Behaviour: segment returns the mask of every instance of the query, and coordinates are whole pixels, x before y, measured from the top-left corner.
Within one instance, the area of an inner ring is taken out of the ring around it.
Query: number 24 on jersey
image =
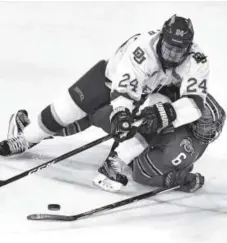
[[[130,81],[131,78],[129,74],[127,73],[123,75],[123,79],[119,82],[119,87],[129,89],[132,91],[136,92],[138,87],[138,83],[137,79],[134,79]]]
[[[188,84],[187,88],[187,92],[190,93],[195,93],[200,91],[200,89],[203,93],[207,93],[207,81],[206,79],[202,80],[198,85],[198,83],[197,79],[193,78],[189,78],[191,79],[188,79],[187,84]]]

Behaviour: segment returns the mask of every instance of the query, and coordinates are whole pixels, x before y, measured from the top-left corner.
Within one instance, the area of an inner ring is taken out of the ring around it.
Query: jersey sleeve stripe
[[[156,173],[158,175],[163,175],[163,174],[154,164],[151,160],[148,153],[147,151],[145,156],[146,158],[148,163]]]

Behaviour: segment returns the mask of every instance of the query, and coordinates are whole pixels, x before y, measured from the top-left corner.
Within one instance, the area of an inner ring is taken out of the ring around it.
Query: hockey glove
[[[125,140],[126,138],[127,133],[130,131],[132,125],[133,119],[129,109],[128,109],[124,107],[116,107],[118,108],[114,109],[110,116],[111,127],[111,131],[115,136],[115,140],[120,141],[118,142]]]
[[[155,105],[146,107],[142,110],[140,116],[138,117],[143,119],[143,122],[138,131],[141,133],[148,134],[152,133],[157,132],[158,129],[161,129],[166,127],[170,125],[176,118],[176,113],[173,107],[170,103],[162,103],[160,102],[156,104]]]
[[[189,171],[187,170],[183,170],[178,172],[172,171],[164,175],[164,179],[163,186],[166,187],[171,187],[175,186],[180,185],[180,187],[178,190],[185,192],[193,193],[194,192],[201,188],[204,184],[205,180],[204,176],[203,176],[199,173],[189,173]]]
[[[205,179],[204,176],[203,176],[199,173],[189,173],[185,178],[184,183],[181,185],[180,190],[181,191],[193,193],[194,192],[201,188],[204,184],[205,183]]]

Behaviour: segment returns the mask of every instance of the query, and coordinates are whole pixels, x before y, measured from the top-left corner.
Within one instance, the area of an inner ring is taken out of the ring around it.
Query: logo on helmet
[[[183,146],[185,151],[190,154],[192,155],[194,153],[194,149],[192,143],[192,139],[190,137],[186,137],[188,138],[183,139],[180,144],[180,146]]]
[[[183,37],[187,32],[184,32],[184,30],[176,29],[176,35],[179,36]]]

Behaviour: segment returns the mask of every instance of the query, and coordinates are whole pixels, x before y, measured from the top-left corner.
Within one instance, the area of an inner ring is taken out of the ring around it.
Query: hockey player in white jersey
[[[201,117],[207,92],[207,83],[209,72],[209,67],[207,58],[197,45],[193,42],[194,32],[191,20],[175,15],[165,22],[161,31],[138,34],[132,37],[121,46],[108,61],[103,60],[99,62],[67,90],[62,96],[57,98],[52,104],[43,109],[38,117],[25,127],[23,133],[15,137],[2,141],[0,147],[0,154],[4,156],[12,155],[24,152],[32,146],[40,142],[44,139],[57,133],[71,124],[80,120],[87,120],[92,124],[103,128],[107,132],[112,132],[118,142],[128,138],[126,135],[130,133],[137,105],[142,103],[143,98],[150,93],[157,93],[163,86],[175,86],[180,88],[180,98],[172,103],[160,103],[144,108],[139,116],[144,120],[140,130],[144,133],[154,133],[168,126],[179,127],[197,120]],[[101,122],[92,116],[100,109],[103,115]],[[102,175],[108,179],[108,172]],[[140,139],[138,133],[134,139]]]

